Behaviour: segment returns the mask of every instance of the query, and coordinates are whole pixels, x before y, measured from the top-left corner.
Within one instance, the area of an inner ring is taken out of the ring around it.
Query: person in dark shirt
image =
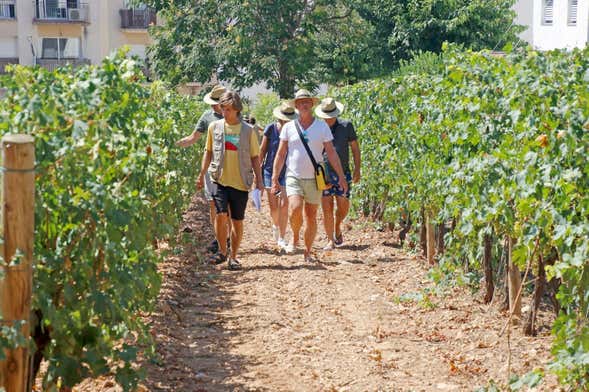
[[[316,116],[323,119],[330,127],[333,137],[333,142],[341,163],[348,184],[358,183],[360,179],[361,155],[356,133],[351,122],[338,118],[343,111],[343,104],[329,97],[322,100],[315,110]],[[328,165],[327,170],[331,187],[323,191],[322,198],[322,207],[325,229],[328,242],[324,249],[329,250],[343,245],[343,238],[341,225],[348,213],[350,205],[350,185],[346,192],[338,184],[338,174]],[[351,149],[354,162],[353,171],[351,173],[349,153]],[[334,217],[334,204],[336,208]]]
[[[208,129],[210,123],[224,118],[223,117],[219,103],[221,96],[226,92],[226,88],[220,85],[215,85],[210,92],[205,95],[203,101],[212,107],[203,113],[200,117],[191,135],[185,137],[177,141],[175,144],[180,147],[188,147],[196,143]],[[216,190],[216,186],[211,180],[208,174],[204,177],[204,194],[209,204],[210,221],[213,226],[216,218],[216,211],[213,196]],[[218,252],[218,244],[216,239],[209,245],[208,250],[212,253]],[[230,226],[227,230],[230,231]]]

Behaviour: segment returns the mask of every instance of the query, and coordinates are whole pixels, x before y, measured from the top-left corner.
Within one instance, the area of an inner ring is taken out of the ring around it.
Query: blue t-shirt
[[[265,127],[263,134],[268,140],[267,151],[263,166],[263,175],[271,177],[273,172],[273,166],[274,162],[280,142],[280,133],[276,127],[276,123],[273,123]],[[286,165],[284,165],[280,176],[281,179],[284,175],[286,169]]]

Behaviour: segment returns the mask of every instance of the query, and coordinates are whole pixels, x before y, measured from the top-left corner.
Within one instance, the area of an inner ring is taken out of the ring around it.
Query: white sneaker
[[[281,238],[280,237],[277,241],[277,243],[280,249],[286,251],[286,249],[288,246],[288,245],[285,239]]]
[[[285,252],[289,254],[295,253],[296,249],[296,248],[293,243],[289,243],[285,248]]]
[[[275,241],[278,241],[280,237],[279,227],[273,225],[272,227],[272,231],[273,235]]]
[[[328,251],[334,250],[335,248],[334,242],[332,241],[328,241],[327,245],[323,247],[323,250]]]

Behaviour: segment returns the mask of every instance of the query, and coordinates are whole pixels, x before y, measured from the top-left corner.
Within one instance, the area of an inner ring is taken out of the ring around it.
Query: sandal
[[[228,269],[231,270],[241,270],[242,268],[242,267],[239,261],[236,259],[231,258],[228,262]]]
[[[304,261],[307,263],[312,263],[310,264],[319,263],[319,260],[312,255],[310,254],[304,256]]]
[[[211,264],[216,265],[221,264],[227,260],[227,256],[220,253],[215,253],[215,254],[211,256],[208,260],[208,263]]]

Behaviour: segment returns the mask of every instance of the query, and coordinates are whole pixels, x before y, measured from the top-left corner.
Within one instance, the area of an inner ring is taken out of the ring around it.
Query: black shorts
[[[216,190],[213,194],[213,199],[217,213],[228,213],[228,206],[230,209],[231,219],[236,220],[243,220],[248,201],[248,192],[239,190],[231,187],[227,187],[217,183]]]

